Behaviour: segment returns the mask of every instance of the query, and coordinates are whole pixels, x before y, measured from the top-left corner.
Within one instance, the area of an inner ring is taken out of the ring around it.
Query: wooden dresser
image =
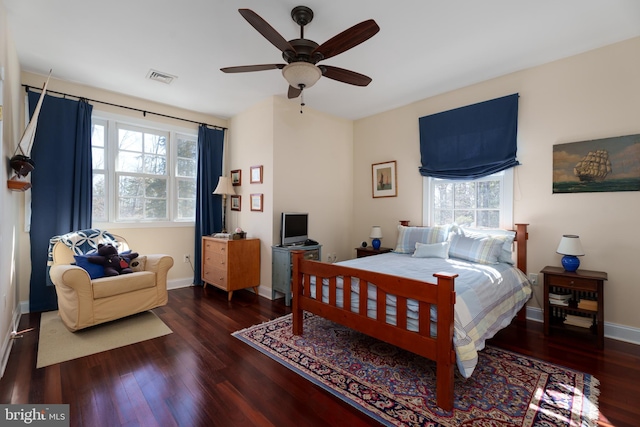
[[[246,288],[252,287],[257,295],[260,282],[260,239],[249,239],[231,240],[215,238],[205,235],[202,239],[202,270],[201,277],[204,283],[204,289],[209,284],[228,292],[228,301],[232,298],[233,291]]]

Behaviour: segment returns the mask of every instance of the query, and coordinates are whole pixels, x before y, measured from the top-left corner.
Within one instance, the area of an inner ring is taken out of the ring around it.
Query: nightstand
[[[562,329],[569,329],[577,331],[590,331],[597,336],[597,348],[602,349],[604,345],[604,306],[603,283],[609,278],[606,272],[584,270],[580,269],[574,272],[567,272],[561,267],[546,266],[541,272],[544,276],[544,294],[543,298],[544,320],[544,334],[548,335],[551,329],[557,328]]]
[[[390,252],[394,249],[392,248],[381,247],[377,250],[372,247],[367,246],[369,247],[361,247],[355,248],[357,252],[357,258],[360,258],[370,256],[377,255]]]

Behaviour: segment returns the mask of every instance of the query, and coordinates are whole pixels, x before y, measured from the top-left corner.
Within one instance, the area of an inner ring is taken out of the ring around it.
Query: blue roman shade
[[[490,175],[515,166],[519,164],[516,159],[517,143],[518,93],[507,96],[443,112],[419,118],[421,162],[420,173],[424,176],[447,179],[474,179]]]

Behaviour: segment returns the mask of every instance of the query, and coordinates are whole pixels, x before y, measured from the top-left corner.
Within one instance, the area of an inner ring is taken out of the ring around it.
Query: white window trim
[[[501,194],[500,227],[506,229],[513,229],[513,223],[514,187],[514,168],[509,168],[501,173]],[[431,225],[433,222],[433,205],[434,179],[430,177],[423,177],[423,212],[422,221],[423,225]]]
[[[185,227],[193,227],[195,221],[178,219],[165,221],[153,221],[149,220],[133,221],[114,221],[116,205],[115,201],[111,200],[114,196],[110,193],[117,187],[115,167],[117,150],[109,145],[110,135],[116,135],[116,122],[126,125],[136,126],[148,129],[168,131],[170,139],[170,159],[175,160],[177,156],[177,146],[174,142],[177,135],[193,136],[197,138],[198,132],[197,128],[182,127],[165,123],[107,112],[93,109],[92,120],[100,120],[107,121],[107,140],[105,144],[105,156],[106,178],[110,185],[106,187],[107,207],[109,221],[92,222],[92,226],[96,228],[117,228],[121,229],[138,228]],[[174,202],[177,197],[177,188],[175,168],[175,164],[169,164],[172,171],[169,177],[168,193],[169,200],[168,213],[171,219],[174,215]]]

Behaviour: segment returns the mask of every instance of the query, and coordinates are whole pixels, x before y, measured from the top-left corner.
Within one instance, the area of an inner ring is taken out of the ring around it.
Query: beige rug
[[[66,329],[56,311],[42,313],[41,318],[37,359],[37,368],[39,368],[132,344],[172,333],[171,329],[167,326],[152,312],[148,311],[132,316],[92,327],[73,333]]]

